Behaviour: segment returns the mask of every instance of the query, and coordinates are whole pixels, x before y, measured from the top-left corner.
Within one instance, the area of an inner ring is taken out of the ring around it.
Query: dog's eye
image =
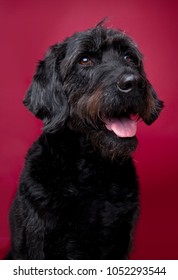
[[[79,65],[80,64],[84,66],[93,66],[94,64],[94,63],[90,58],[86,57],[82,57],[79,61]]]
[[[137,58],[136,58],[133,56],[129,54],[125,54],[124,56],[124,60],[128,61],[127,62],[127,63],[136,65],[137,66],[138,65],[138,61]]]
[[[129,55],[125,55],[124,58],[129,64],[131,61],[131,56]]]

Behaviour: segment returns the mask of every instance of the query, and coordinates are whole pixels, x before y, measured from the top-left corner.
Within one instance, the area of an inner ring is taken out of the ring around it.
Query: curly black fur
[[[143,67],[142,56],[134,42],[124,33],[117,30],[104,28],[100,23],[96,28],[75,34],[64,41],[51,47],[43,61],[39,63],[35,76],[25,98],[24,103],[28,109],[44,122],[44,130],[41,136],[32,146],[28,153],[18,190],[10,212],[10,220],[12,240],[11,256],[14,259],[127,259],[131,246],[132,234],[139,210],[139,197],[137,177],[131,156],[137,145],[136,136],[128,137],[120,137],[107,128],[106,121],[118,119],[128,119],[135,115],[149,125],[157,118],[163,106],[163,102],[158,99],[156,93],[147,79]]]

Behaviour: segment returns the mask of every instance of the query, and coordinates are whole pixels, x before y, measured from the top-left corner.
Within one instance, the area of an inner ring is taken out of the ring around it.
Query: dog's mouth
[[[111,118],[105,119],[105,126],[107,129],[107,130],[111,131],[117,136],[121,138],[130,138],[135,136],[137,131],[137,123],[139,119],[139,115],[137,114],[131,114],[129,115],[127,117],[127,115],[116,118]]]

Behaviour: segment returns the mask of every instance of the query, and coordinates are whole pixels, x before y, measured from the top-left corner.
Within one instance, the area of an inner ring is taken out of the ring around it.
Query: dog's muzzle
[[[128,108],[124,107],[122,112],[116,116],[114,116],[109,118],[105,118],[105,126],[107,130],[111,131],[117,136],[121,138],[131,138],[135,136],[136,135],[137,127],[137,123],[140,117],[139,110],[137,110],[135,104],[133,104],[133,109],[131,105],[129,105]],[[133,73],[123,73],[119,78],[117,84],[117,90],[119,90],[120,95],[124,94],[122,95],[128,94],[129,99],[132,95],[136,94],[138,97],[138,93],[141,92],[144,88],[144,84],[145,84],[141,76]]]

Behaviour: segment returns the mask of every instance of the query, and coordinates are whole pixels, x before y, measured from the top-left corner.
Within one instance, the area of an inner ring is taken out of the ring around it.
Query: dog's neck
[[[65,147],[65,152],[66,154],[70,159],[71,155],[75,155],[75,157],[82,157],[82,156],[94,159],[96,162],[103,161],[101,162],[106,162],[106,164],[110,164],[123,165],[127,163],[129,161],[133,159],[130,155],[124,156],[126,155],[119,155],[119,151],[117,156],[112,156],[112,154],[109,150],[108,153],[103,152],[103,149],[105,152],[105,147],[98,147],[94,145],[93,144],[93,140],[91,135],[87,135],[84,133],[74,131],[66,127],[65,128],[53,134],[49,133],[44,133],[41,135],[43,143],[46,143],[46,146],[50,148],[48,149],[53,149],[53,153],[59,153],[60,155],[60,151],[63,151],[63,147]]]

